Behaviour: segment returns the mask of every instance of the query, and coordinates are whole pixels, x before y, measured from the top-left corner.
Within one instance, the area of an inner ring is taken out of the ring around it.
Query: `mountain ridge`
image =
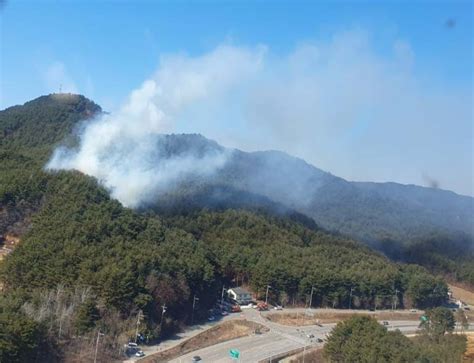
[[[146,203],[146,207],[164,212],[159,204],[171,206],[170,210],[183,211],[183,207],[222,209],[226,207],[283,211],[292,215],[301,215],[313,220],[319,228],[362,241],[396,259],[407,260],[415,249],[419,255],[422,246],[427,246],[426,241],[435,241],[437,257],[431,257],[432,251],[424,249],[425,253],[420,259],[438,264],[435,258],[453,255],[448,249],[456,245],[456,256],[462,256],[460,248],[464,248],[468,258],[473,250],[474,198],[441,189],[390,182],[351,182],[320,169],[302,159],[277,150],[247,152],[237,149],[226,148],[200,134],[160,134],[155,139],[158,157],[167,159],[184,155],[200,155],[226,153],[227,161],[208,176],[201,175],[181,180],[163,195],[155,196]],[[27,157],[34,162],[45,163],[55,147],[64,144],[64,140],[71,137],[78,124],[87,124],[87,120],[102,112],[100,107],[83,96],[73,95],[61,96],[49,95],[0,112],[0,132],[7,136],[0,144],[8,147],[8,152]],[[25,121],[14,135],[6,131],[12,123],[7,117],[20,111],[25,110]],[[43,127],[45,123],[66,121],[64,127],[56,128]],[[30,141],[39,133],[45,143],[41,146]],[[40,108],[39,114],[31,113],[31,106]],[[30,155],[41,149],[41,158]],[[452,270],[453,261],[442,262]],[[57,116],[56,110],[60,110],[58,120],[49,120]],[[466,262],[469,270],[472,263]],[[463,243],[452,243],[459,240]]]
[[[415,235],[444,231],[474,235],[474,198],[451,191],[409,184],[349,181],[325,171],[299,158],[279,150],[269,150],[249,152],[227,148],[200,134],[164,134],[156,136],[156,157],[163,158],[179,157],[184,154],[202,156],[208,153],[221,153],[228,152],[229,156],[223,166],[208,178],[199,177],[199,183],[224,186],[262,196],[312,218],[321,228],[339,232],[372,243],[385,239],[409,239]],[[64,94],[54,94],[47,96],[42,96],[26,103],[22,106],[14,106],[1,111],[4,120],[0,130],[3,134],[0,147],[17,144],[27,146],[26,150],[40,149],[45,159],[53,147],[62,143],[74,133],[80,120],[88,120],[103,112],[100,107],[82,95]],[[38,108],[49,116],[39,123],[34,122],[35,114],[30,110]],[[21,118],[30,117],[29,123]]]

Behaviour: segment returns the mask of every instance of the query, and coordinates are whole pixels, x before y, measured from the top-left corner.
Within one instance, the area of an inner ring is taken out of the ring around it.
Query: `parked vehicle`
[[[257,305],[257,309],[260,311],[268,310],[268,304],[264,302],[258,302]]]
[[[192,362],[198,362],[202,361],[201,357],[199,356],[195,356],[193,357],[192,358]]]
[[[242,311],[240,306],[238,305],[233,305],[231,309],[231,312],[240,312]]]
[[[145,356],[145,353],[142,351],[140,350],[136,352],[135,355],[137,357],[141,357]]]
[[[282,306],[278,305],[276,306],[274,306],[274,310],[281,310],[284,308]]]
[[[389,322],[387,321],[383,321],[383,325],[386,326],[390,325],[389,324]]]

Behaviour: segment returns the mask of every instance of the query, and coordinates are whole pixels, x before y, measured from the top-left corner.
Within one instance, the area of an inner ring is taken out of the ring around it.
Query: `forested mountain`
[[[278,214],[290,214],[302,220],[313,220],[320,227],[364,242],[394,259],[422,264],[434,271],[446,274],[452,278],[474,284],[474,248],[472,227],[474,223],[474,199],[447,191],[410,185],[402,185],[394,183],[371,183],[349,182],[322,171],[301,160],[276,151],[246,153],[238,150],[229,150],[200,135],[165,135],[161,146],[167,151],[160,154],[166,158],[190,154],[199,155],[206,153],[226,153],[228,161],[209,178],[198,177],[183,180],[154,199],[150,199],[145,206],[163,212],[182,212],[203,207],[217,209],[236,207],[251,209],[262,208]]]
[[[447,191],[393,183],[372,183],[350,182],[327,173],[299,159],[278,151],[248,152],[227,149],[200,135],[164,135],[157,137],[157,163],[168,159],[190,155],[199,157],[206,154],[226,153],[227,162],[210,177],[197,176],[186,179],[142,204],[142,209],[150,208],[161,213],[179,213],[204,207],[213,209],[244,208],[255,210],[262,209],[280,215],[291,215],[299,220],[353,238],[363,241],[394,259],[420,263],[474,284],[474,273],[471,261],[474,256],[473,230],[474,222],[474,199]],[[41,169],[49,157],[54,146],[74,143],[73,131],[81,128],[85,123],[78,122],[101,112],[100,107],[82,96],[65,94],[41,97],[28,103],[1,111],[0,130],[3,136],[0,140],[2,168],[9,170],[14,165],[34,165],[34,169],[23,168],[0,176],[0,190],[4,202],[1,210],[0,233],[5,233],[8,226],[28,215],[41,199],[40,194],[35,195],[35,185],[44,183],[45,174]],[[20,198],[22,202],[11,208],[12,203]]]
[[[221,185],[229,185],[237,189],[263,196],[306,214],[315,220],[322,227],[373,242],[388,238],[399,240],[405,240],[431,232],[450,232],[473,235],[474,231],[474,198],[458,195],[452,192],[438,189],[392,183],[349,182],[323,171],[299,159],[278,151],[245,152],[238,150],[231,150],[229,158],[223,167],[206,182]],[[167,135],[164,143],[169,157],[186,153],[201,154],[205,151],[224,152],[225,148],[200,135]]]
[[[248,153],[236,151],[222,172],[222,179],[242,189],[266,196],[308,215],[324,228],[330,229],[368,241],[375,241],[387,238],[402,240],[428,232],[446,231],[472,234],[474,222],[474,198],[458,195],[452,192],[410,185],[402,185],[394,183],[371,183],[349,182],[322,171],[301,160],[280,152],[272,151]]]
[[[435,277],[419,266],[394,263],[382,255],[345,236],[329,233],[304,213],[314,200],[303,208],[296,203],[310,185],[325,187],[334,179],[346,183],[284,154],[272,152],[247,154],[237,150],[211,183],[208,179],[187,180],[136,210],[125,208],[95,179],[76,171],[46,172],[42,169],[55,147],[60,144],[75,145],[73,130],[101,111],[97,105],[81,96],[53,94],[0,112],[0,235],[13,234],[21,236],[20,245],[0,263],[0,279],[4,293],[0,298],[0,361],[52,361],[75,357],[93,348],[98,328],[104,333],[105,360],[111,360],[127,340],[134,335],[138,314],[145,317],[139,331],[153,340],[169,334],[183,324],[188,323],[194,295],[200,296],[197,317],[202,316],[220,295],[222,286],[245,282],[259,295],[269,283],[273,286],[271,301],[305,304],[312,286],[316,289],[313,303],[320,306],[348,307],[351,287],[354,307],[389,307],[396,301],[399,306],[433,307],[446,299],[447,286],[442,279]],[[198,135],[163,135],[161,156],[224,150],[221,146]],[[270,179],[259,177],[258,170],[270,172],[272,165],[279,166]],[[161,307],[165,303],[169,308],[161,324]],[[292,186],[277,199],[276,194],[285,186]],[[299,190],[297,183],[302,176],[307,179]]]

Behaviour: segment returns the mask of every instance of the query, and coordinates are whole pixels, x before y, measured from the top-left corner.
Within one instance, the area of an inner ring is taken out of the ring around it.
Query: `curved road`
[[[263,324],[271,330],[267,333],[245,337],[218,344],[189,353],[173,360],[170,362],[177,363],[191,362],[192,357],[197,355],[201,357],[203,362],[227,363],[232,361],[229,356],[229,349],[238,349],[241,353],[241,357],[240,362],[257,362],[296,349],[305,347],[322,347],[324,342],[317,343],[317,339],[324,339],[329,332],[333,329],[336,324],[311,325],[302,327],[282,325],[270,322],[262,317],[258,312],[253,309],[249,309],[244,312],[245,318]],[[402,321],[389,321],[388,329],[393,330],[398,329],[405,334],[415,333],[418,327],[419,321],[408,320]],[[311,333],[315,338],[308,338]]]
[[[240,362],[257,362],[296,349],[305,347],[322,347],[325,342],[317,342],[318,338],[325,339],[326,335],[333,329],[336,324],[309,325],[300,327],[283,325],[272,322],[262,317],[259,312],[254,309],[246,309],[240,314],[232,314],[223,320],[244,318],[264,325],[271,330],[267,333],[240,338],[218,344],[191,352],[171,361],[177,363],[191,362],[193,356],[199,355],[203,362],[234,362],[229,356],[229,349],[238,349],[241,353]],[[162,343],[158,346],[143,348],[144,352],[148,355],[167,349],[216,324],[212,323],[197,327],[184,333],[175,340]],[[399,320],[389,321],[388,330],[394,330],[398,329],[405,334],[413,334],[418,330],[419,320]],[[470,324],[469,330],[474,330],[474,325]]]

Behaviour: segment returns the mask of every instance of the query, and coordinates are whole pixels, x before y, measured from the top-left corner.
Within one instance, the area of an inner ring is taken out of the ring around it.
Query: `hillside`
[[[5,233],[12,232],[20,235],[28,226],[28,218],[39,206],[43,198],[44,188],[49,176],[43,172],[43,167],[50,156],[53,148],[61,143],[71,145],[75,142],[71,131],[81,126],[81,121],[90,118],[101,111],[100,107],[83,96],[68,94],[43,96],[19,106],[10,107],[0,112],[0,244]]]
[[[222,287],[245,282],[261,297],[267,284],[272,284],[271,301],[305,304],[312,286],[316,289],[313,305],[346,308],[352,287],[352,307],[390,307],[396,300],[399,306],[425,307],[438,305],[446,299],[447,284],[418,266],[398,264],[348,238],[327,233],[308,217],[279,202],[264,196],[239,189],[222,179],[223,185],[206,183],[205,179],[181,184],[178,189],[160,197],[170,204],[153,203],[138,210],[127,209],[111,197],[96,179],[75,171],[45,172],[42,167],[56,145],[66,142],[71,145],[76,142],[70,131],[101,109],[81,96],[47,96],[17,107],[0,112],[0,130],[5,137],[0,146],[0,180],[1,234],[9,232],[20,236],[21,242],[0,264],[0,275],[3,291],[0,302],[0,361],[18,362],[31,360],[48,361],[72,360],[94,348],[97,327],[105,334],[102,341],[105,361],[115,359],[120,347],[134,335],[137,319],[144,317],[139,331],[152,340],[171,334],[182,325],[190,322],[193,296],[200,296],[195,318],[205,318],[208,310],[220,296]],[[221,147],[199,136],[165,136],[164,150],[171,155],[188,152],[190,143],[203,152]],[[161,322],[163,303],[169,308]],[[35,133],[40,134],[41,144],[35,141]]]
[[[317,223],[325,228],[333,230],[371,242],[386,238],[402,240],[433,231],[445,231],[472,234],[474,222],[474,200],[470,197],[461,196],[449,191],[392,183],[369,183],[349,182],[325,172],[301,160],[280,152],[270,151],[253,153],[235,152],[223,171],[222,177],[236,186],[265,196],[289,206],[314,218]]]
[[[419,263],[435,271],[450,275],[453,280],[459,279],[474,284],[474,245],[473,241],[474,209],[473,198],[438,189],[392,183],[372,183],[350,182],[323,171],[299,159],[278,151],[246,152],[228,149],[198,134],[160,135],[155,141],[154,155],[157,163],[189,156],[198,157],[223,154],[228,155],[226,163],[210,176],[191,174],[163,192],[150,197],[140,208],[166,214],[186,213],[203,208],[222,210],[229,208],[243,208],[255,211],[259,210],[282,216],[289,216],[295,220],[359,240],[397,260]],[[77,131],[85,124],[81,122],[101,112],[101,108],[81,95],[54,95],[44,96],[20,106],[15,106],[0,112],[0,156],[2,173],[0,177],[0,236],[15,228],[20,231],[26,227],[21,221],[26,220],[41,203],[45,184],[50,175],[41,170],[56,145],[75,145],[73,131]]]
[[[473,198],[459,195],[449,191],[392,183],[359,183],[349,182],[322,171],[301,160],[280,152],[273,151],[249,153],[227,149],[200,135],[167,135],[161,138],[157,163],[164,163],[168,160],[191,155],[226,155],[228,161],[210,176],[192,174],[178,180],[163,193],[157,193],[142,203],[142,209],[150,208],[161,213],[185,213],[202,208],[221,210],[228,208],[264,209],[278,215],[292,215],[300,221],[306,220],[324,229],[362,241],[396,260],[421,264],[435,272],[444,274],[453,280],[460,280],[474,285],[474,247],[472,229],[474,223]]]

